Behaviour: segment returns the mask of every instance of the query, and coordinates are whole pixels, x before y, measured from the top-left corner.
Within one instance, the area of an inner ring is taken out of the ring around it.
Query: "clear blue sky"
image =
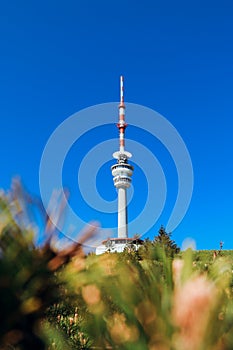
[[[1,123],[0,152],[1,165],[0,188],[9,189],[12,177],[19,174],[29,192],[39,197],[39,164],[44,147],[51,134],[60,123],[79,110],[96,104],[119,101],[119,75],[125,75],[125,101],[146,106],[160,113],[171,122],[183,138],[192,159],[195,180],[192,200],[186,216],[173,233],[173,237],[180,246],[186,237],[194,237],[198,249],[218,248],[220,240],[224,241],[224,248],[233,249],[233,222],[232,218],[233,178],[232,152],[233,146],[232,128],[233,124],[233,1],[228,1],[126,1],[38,1],[3,1],[0,6],[0,78],[0,119]],[[64,182],[71,192],[71,205],[82,213],[84,220],[97,219],[105,227],[117,220],[116,215],[103,215],[79,204],[80,199],[77,187],[77,171],[82,152],[75,152],[75,146],[68,155],[64,170]],[[143,144],[153,152],[159,160],[168,179],[168,196],[164,212],[146,236],[155,236],[161,224],[166,224],[177,190],[177,178],[172,161],[156,140],[152,141],[151,136],[143,133]],[[113,200],[116,196],[109,167],[113,162],[109,158],[109,163],[101,167],[97,180],[98,190],[105,199]],[[136,166],[134,177],[135,204],[133,198],[129,208],[130,218],[139,213],[147,186],[143,182],[143,175]],[[87,151],[103,140],[117,136],[115,125],[83,136],[83,149]],[[140,136],[138,130],[128,127],[127,132],[129,137],[139,142]],[[118,118],[116,109],[115,115],[108,116],[113,124]]]

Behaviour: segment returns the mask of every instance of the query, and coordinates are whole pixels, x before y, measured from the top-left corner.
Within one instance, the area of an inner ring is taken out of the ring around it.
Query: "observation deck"
[[[131,177],[133,173],[134,167],[131,165],[127,163],[127,157],[123,154],[121,155],[119,155],[118,162],[111,167],[113,178],[114,186],[117,188],[129,188],[132,180],[131,181]]]

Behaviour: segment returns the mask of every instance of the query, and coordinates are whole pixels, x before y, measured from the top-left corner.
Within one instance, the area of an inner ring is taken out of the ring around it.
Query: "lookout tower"
[[[125,119],[124,89],[123,80],[123,75],[120,78],[120,93],[119,116],[119,120],[117,126],[119,130],[119,151],[113,153],[113,156],[118,162],[111,167],[113,178],[114,185],[118,191],[118,238],[128,238],[128,229],[127,206],[127,190],[131,184],[131,177],[133,173],[133,166],[128,163],[128,159],[132,157],[131,153],[125,151],[125,130],[127,126]]]
[[[113,158],[116,159],[116,163],[110,167],[112,172],[114,185],[117,189],[118,193],[118,238],[110,238],[102,242],[102,244],[96,248],[96,255],[101,254],[105,252],[122,252],[125,248],[137,250],[139,246],[143,242],[138,237],[128,238],[128,227],[127,204],[127,190],[131,184],[131,178],[134,170],[133,166],[128,163],[128,159],[132,157],[131,153],[127,152],[125,149],[125,130],[127,126],[125,119],[124,87],[124,80],[122,75],[120,78],[120,102],[118,107],[119,111],[119,119],[117,125],[119,132],[119,150],[113,153]]]

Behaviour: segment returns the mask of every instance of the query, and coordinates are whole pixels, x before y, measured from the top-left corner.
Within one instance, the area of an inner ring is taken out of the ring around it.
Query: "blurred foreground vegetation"
[[[233,252],[221,250],[217,251],[190,251],[180,252],[176,244],[162,226],[154,241],[146,241],[139,251],[128,249],[121,254],[85,255],[82,248],[82,243],[96,233],[88,228],[83,234],[82,242],[72,243],[66,248],[57,250],[53,242],[55,232],[50,220],[46,217],[44,228],[47,237],[43,246],[34,245],[35,224],[23,219],[27,211],[19,197],[2,194],[0,198],[0,310],[1,314],[0,331],[0,349],[128,349],[141,350],[145,349],[156,350],[233,350],[233,273]]]

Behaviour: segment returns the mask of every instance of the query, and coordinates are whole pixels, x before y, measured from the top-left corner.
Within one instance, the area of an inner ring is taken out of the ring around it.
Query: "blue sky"
[[[233,141],[232,137],[233,87],[233,1],[121,1],[20,1],[3,2],[0,9],[1,54],[0,65],[0,118],[1,122],[0,155],[1,160],[0,187],[6,189],[10,187],[12,177],[19,174],[28,191],[39,197],[39,168],[41,156],[46,143],[52,133],[65,119],[84,108],[98,104],[119,101],[119,75],[125,75],[125,101],[146,106],[158,112],[171,122],[183,139],[189,151],[192,160],[194,173],[194,189],[191,204],[185,217],[173,233],[173,237],[180,246],[187,236],[195,239],[198,249],[218,248],[220,240],[224,241],[224,248],[233,249],[232,203],[233,191],[232,178],[233,172],[232,157]],[[67,156],[63,171],[64,184],[71,192],[70,202],[72,207],[82,215],[84,221],[99,220],[105,228],[117,221],[116,214],[104,214],[91,209],[82,202],[77,184],[77,172],[82,156],[96,145],[105,140],[117,137],[117,131],[114,124],[118,119],[117,108],[115,114],[109,116],[111,125],[93,130],[83,136],[77,149],[75,143]],[[166,225],[177,193],[177,175],[172,160],[162,145],[148,134],[129,126],[127,130],[127,137],[139,142],[152,151],[161,163],[168,183],[168,193],[164,211],[158,220],[145,236],[155,236],[161,224]],[[137,159],[131,159],[135,162],[134,185],[134,196],[129,206],[129,215],[132,219],[140,212],[147,188],[145,176],[137,166]],[[99,169],[96,181],[99,193],[107,200],[113,200],[116,196],[109,167],[113,159]]]

